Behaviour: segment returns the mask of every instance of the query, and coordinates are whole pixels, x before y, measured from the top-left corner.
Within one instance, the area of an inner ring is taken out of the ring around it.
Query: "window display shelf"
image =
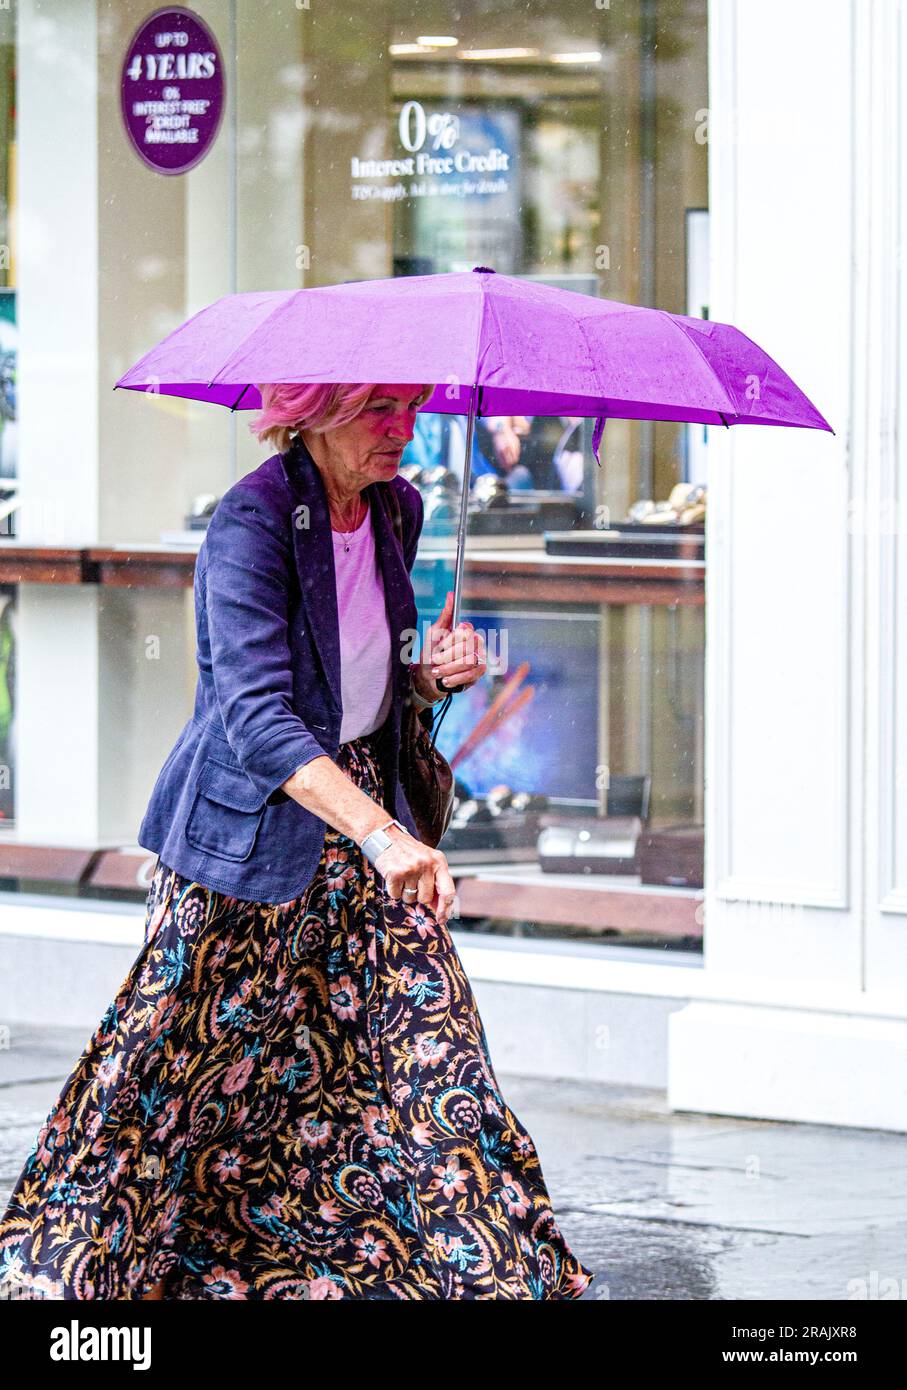
[[[527,919],[540,926],[561,926],[600,932],[608,929],[624,934],[679,938],[702,938],[702,927],[696,911],[703,898],[701,890],[643,885],[637,877],[628,875],[547,874],[535,863],[501,863],[495,864],[451,864],[462,919],[494,918],[516,923]],[[89,897],[112,892],[135,894],[137,901],[146,894],[157,857],[137,846],[64,846],[17,842],[13,836],[0,836],[0,885],[39,886]]]
[[[583,603],[703,605],[705,597],[705,562],[701,560],[624,560],[551,556],[532,550],[468,551],[463,594],[468,599]],[[0,582],[64,584],[89,583],[129,588],[191,588],[198,549],[154,544],[73,549],[40,547],[0,542]],[[414,572],[416,593],[430,584],[435,568],[449,569],[454,555],[431,553],[418,556]]]
[[[11,584],[19,583],[76,584],[87,582],[85,571],[85,551],[77,549],[46,547],[33,547],[3,540],[0,544],[0,582]]]
[[[507,864],[493,865],[451,864],[451,871],[456,882],[461,918],[489,917],[515,922],[529,920],[538,925],[585,928],[591,931],[613,930],[622,933],[681,938],[702,938],[701,912],[697,918],[697,910],[703,899],[703,890],[642,884],[638,876],[618,875],[549,874],[536,863]]]
[[[191,587],[197,551],[191,548],[148,545],[140,547],[86,548],[35,547],[22,544],[0,542],[0,583],[105,584],[120,587]]]

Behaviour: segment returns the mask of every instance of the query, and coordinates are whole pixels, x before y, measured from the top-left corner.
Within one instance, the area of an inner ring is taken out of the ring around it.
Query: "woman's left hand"
[[[428,629],[425,655],[418,672],[432,685],[442,678],[448,688],[473,685],[486,673],[486,656],[484,639],[468,620],[462,620],[454,630],[449,627],[453,612],[453,592],[449,590],[441,615]]]

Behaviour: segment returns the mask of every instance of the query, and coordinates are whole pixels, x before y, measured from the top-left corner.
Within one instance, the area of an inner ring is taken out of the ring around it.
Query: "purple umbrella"
[[[753,341],[731,325],[601,299],[476,267],[473,271],[353,282],[288,291],[245,292],[222,297],[187,320],[126,372],[114,387],[173,395],[243,409],[261,409],[256,383],[437,383],[424,410],[468,415],[454,589],[454,626],[459,616],[474,424],[476,417],[520,414],[597,417],[592,443],[596,461],[606,417],[716,424],[778,425],[832,430],[829,424],[784,371]]]

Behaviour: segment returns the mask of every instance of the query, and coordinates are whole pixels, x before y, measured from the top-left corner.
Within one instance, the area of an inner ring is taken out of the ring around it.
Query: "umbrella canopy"
[[[474,421],[480,416],[545,415],[598,417],[591,443],[596,460],[606,417],[725,425],[746,424],[832,429],[786,373],[757,345],[731,325],[593,297],[479,267],[471,271],[360,281],[288,291],[243,292],[222,297],[178,327],[120,378],[114,387],[172,395],[248,410],[262,408],[257,383],[436,383],[423,410],[467,415],[466,444],[455,562],[453,624],[457,624],[462,590]]]
[[[602,299],[477,267],[472,271],[364,281],[287,291],[247,292],[224,296],[186,321],[126,372],[115,386],[207,401],[237,409],[261,409],[256,383],[437,383],[425,411],[477,415],[561,415],[673,421],[723,425],[753,424],[832,429],[786,373],[760,347],[731,325]]]

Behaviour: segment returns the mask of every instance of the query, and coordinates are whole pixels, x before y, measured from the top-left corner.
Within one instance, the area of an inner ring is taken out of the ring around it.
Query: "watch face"
[[[366,857],[372,861],[385,849],[394,842],[383,828],[370,833],[363,842],[363,849],[368,846]]]

